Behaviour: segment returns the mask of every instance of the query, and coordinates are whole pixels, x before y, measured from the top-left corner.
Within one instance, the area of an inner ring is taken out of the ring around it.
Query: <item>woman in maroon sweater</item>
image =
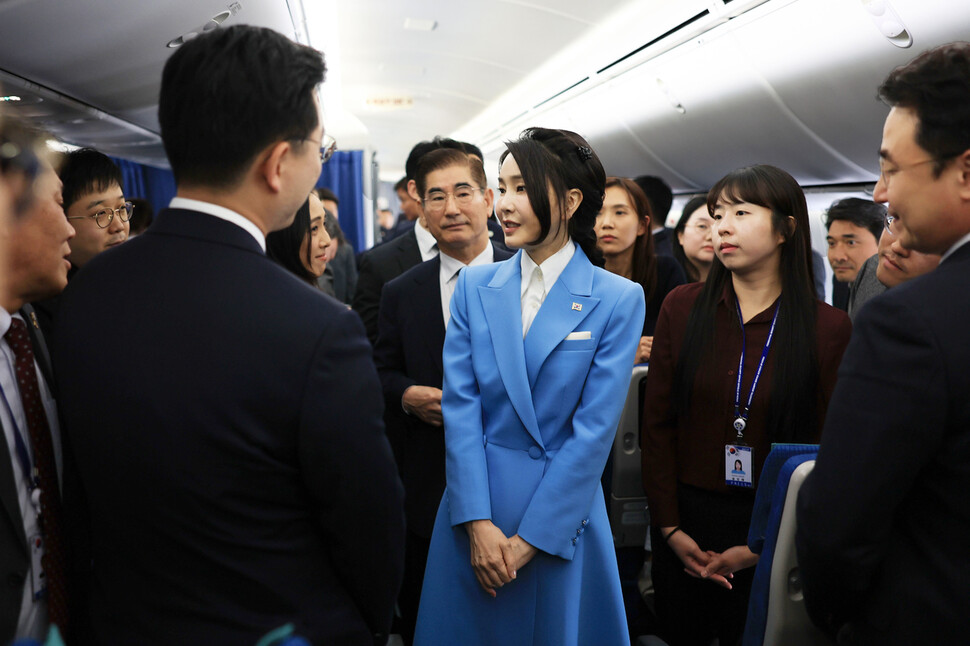
[[[742,635],[753,570],[758,558],[745,545],[759,472],[772,442],[818,442],[839,363],[852,329],[847,315],[817,300],[812,283],[809,224],[805,196],[790,174],[771,166],[754,166],[733,171],[714,186],[708,196],[708,208],[715,221],[713,237],[716,256],[706,283],[694,283],[675,289],[664,302],[656,328],[644,403],[643,478],[652,516],[654,597],[662,635],[670,645],[707,644],[716,636],[723,646],[736,644]]]

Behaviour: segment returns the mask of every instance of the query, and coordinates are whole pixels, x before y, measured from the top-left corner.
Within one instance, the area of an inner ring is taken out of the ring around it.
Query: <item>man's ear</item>
[[[292,146],[290,142],[281,140],[264,151],[261,157],[262,161],[259,163],[258,172],[263,178],[271,191],[278,194],[282,189],[282,180],[283,168],[285,164],[291,156],[292,150]]]
[[[964,201],[970,201],[970,148],[955,158],[955,163],[959,171],[960,195]]]
[[[415,180],[412,179],[408,181],[407,188],[407,192],[410,197],[417,202],[422,202],[418,194]]]

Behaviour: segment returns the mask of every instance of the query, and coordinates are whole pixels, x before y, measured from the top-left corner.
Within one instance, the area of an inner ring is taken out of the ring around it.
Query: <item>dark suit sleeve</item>
[[[378,313],[383,282],[369,253],[362,256],[352,307],[358,314],[365,327],[367,336],[372,345],[376,344],[378,333]]]
[[[942,350],[922,314],[902,305],[894,298],[872,300],[860,313],[840,369],[838,380],[829,407],[816,466],[803,486],[798,499],[796,544],[804,582],[805,598],[810,615],[817,625],[833,633],[844,623],[856,616],[871,593],[874,580],[885,561],[893,521],[919,473],[940,449],[946,427],[947,397],[944,378]]]
[[[404,346],[398,313],[400,304],[400,291],[397,281],[392,281],[383,288],[379,316],[379,332],[374,351],[374,357],[385,399],[385,405],[389,408],[400,409],[403,393],[409,387],[416,384],[415,380],[409,377],[406,373]]]
[[[326,537],[332,564],[339,578],[350,592],[372,632],[386,635],[389,631],[395,600],[402,580],[404,535],[403,491],[383,428],[380,387],[371,358],[371,351],[356,316],[348,311],[338,311],[332,322],[323,332],[312,362],[304,393],[300,424],[299,457],[306,484],[319,505],[321,528]]]

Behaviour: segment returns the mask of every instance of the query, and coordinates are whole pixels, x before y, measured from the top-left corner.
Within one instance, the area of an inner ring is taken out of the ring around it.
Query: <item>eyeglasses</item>
[[[116,214],[124,224],[129,221],[134,208],[132,202],[125,202],[123,206],[115,209],[109,208],[102,209],[93,214],[78,216],[67,216],[67,220],[74,219],[78,219],[93,218],[99,228],[104,229],[108,227]]]
[[[891,236],[895,237],[897,233],[893,230],[892,226],[897,217],[887,214],[884,219],[884,223],[885,229]]]
[[[320,145],[319,153],[321,164],[324,164],[330,160],[337,148],[336,140],[331,136],[325,134],[319,142],[315,139],[307,138],[302,139],[299,141],[309,141]]]
[[[884,165],[884,160],[880,158],[880,178],[884,185],[888,185],[892,177],[901,172],[907,171],[922,165],[938,161],[934,159],[929,159],[914,163],[907,166],[903,166],[887,169]]]
[[[685,226],[687,228],[694,229],[701,233],[706,234],[712,227],[711,223],[701,221]]]
[[[486,189],[479,188],[463,187],[457,190],[453,193],[447,193],[438,191],[424,198],[423,202],[428,209],[433,212],[441,212],[445,210],[448,199],[453,197],[457,206],[467,206],[473,202],[478,192],[482,192]]]

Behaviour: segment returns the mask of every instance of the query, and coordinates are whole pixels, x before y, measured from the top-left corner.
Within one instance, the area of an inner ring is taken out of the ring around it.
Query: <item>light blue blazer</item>
[[[643,292],[639,285],[593,266],[578,246],[573,257],[553,285],[523,341],[521,318],[521,251],[505,262],[462,270],[456,286],[443,354],[444,376],[442,405],[445,430],[447,486],[436,520],[420,607],[416,644],[629,644],[610,529],[600,481],[624,402],[644,318]],[[467,534],[461,523],[490,518],[508,537],[517,534],[541,551],[493,600],[479,588],[471,568]]]

